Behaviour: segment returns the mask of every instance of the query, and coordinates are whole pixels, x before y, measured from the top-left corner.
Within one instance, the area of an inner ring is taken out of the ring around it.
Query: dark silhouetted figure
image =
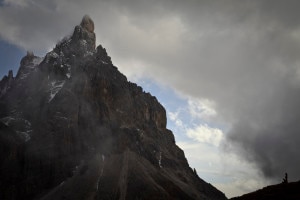
[[[196,169],[194,168],[193,172],[197,175],[198,175]]]
[[[284,177],[282,182],[283,184],[287,184],[288,182],[288,175],[289,174],[285,173],[285,177]]]

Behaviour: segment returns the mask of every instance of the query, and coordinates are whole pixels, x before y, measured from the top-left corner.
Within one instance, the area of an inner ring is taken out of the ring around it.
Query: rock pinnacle
[[[89,15],[85,15],[82,20],[80,25],[88,31],[92,33],[94,32],[94,23],[92,19],[91,19]]]

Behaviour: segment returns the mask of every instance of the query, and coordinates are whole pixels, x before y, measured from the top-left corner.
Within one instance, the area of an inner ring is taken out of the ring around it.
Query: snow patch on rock
[[[52,81],[49,85],[50,87],[49,92],[50,90],[50,95],[48,101],[48,103],[52,101],[52,100],[61,89],[64,85],[65,84],[65,80],[59,81],[56,80]]]
[[[30,130],[26,131],[16,131],[16,133],[25,141],[23,142],[28,142],[31,138],[30,134],[32,131],[33,130]]]
[[[162,152],[160,152],[159,157],[158,163],[160,168],[162,168],[161,162],[162,156]]]
[[[15,120],[15,118],[9,116],[7,117],[1,118],[0,121],[4,123],[6,126],[10,126],[11,122]]]
[[[44,58],[42,57],[43,58],[37,57],[35,57],[32,62],[34,66],[36,66],[40,64]]]
[[[103,175],[104,167],[105,156],[102,154],[102,166],[100,171],[100,175],[98,177],[96,184],[96,190],[98,191],[100,184],[101,179]]]

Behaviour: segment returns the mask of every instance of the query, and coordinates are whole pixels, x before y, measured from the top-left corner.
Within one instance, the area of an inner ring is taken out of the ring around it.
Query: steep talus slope
[[[64,39],[50,52],[42,59],[29,52],[21,61],[20,68],[16,77],[10,75],[0,81],[0,159],[0,199],[12,200],[17,199],[133,199],[226,199],[225,195],[197,176],[189,166],[182,150],[176,145],[173,133],[166,128],[166,111],[156,98],[144,92],[142,88],[133,83],[127,81],[126,77],[118,71],[101,45],[95,49],[95,38],[93,21],[85,15],[81,25],[75,27],[73,35]]]

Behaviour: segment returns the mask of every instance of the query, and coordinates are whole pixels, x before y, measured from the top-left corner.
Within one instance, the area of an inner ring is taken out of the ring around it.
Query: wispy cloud
[[[215,109],[215,103],[211,100],[207,99],[189,98],[188,101],[188,108],[190,113],[192,117],[208,121],[209,120],[217,115],[217,111]]]
[[[206,124],[200,124],[200,125],[194,128],[188,128],[186,133],[188,137],[189,137],[199,142],[203,143],[207,143],[215,146],[218,147],[223,139],[224,136],[223,131],[217,128],[210,127]]]
[[[179,113],[179,111],[175,112],[172,112],[168,111],[168,118],[175,123],[176,127],[180,128],[184,128],[183,125],[183,124],[182,120],[178,117]]]

